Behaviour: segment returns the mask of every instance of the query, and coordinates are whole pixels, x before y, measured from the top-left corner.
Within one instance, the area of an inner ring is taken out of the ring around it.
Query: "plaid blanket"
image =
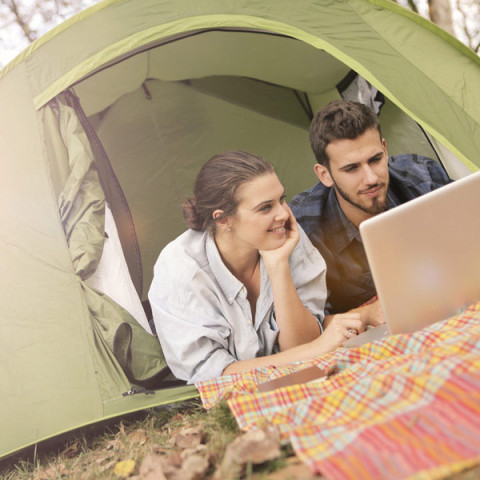
[[[436,479],[480,463],[480,301],[467,309],[461,314],[412,334],[395,335],[354,349],[340,349],[307,362],[257,369],[246,373],[220,377],[197,384],[204,406],[210,408],[222,399],[226,399],[240,427],[248,431],[269,424],[277,425],[284,440],[289,439],[296,453],[313,471],[333,480],[352,479]],[[327,379],[281,388],[272,392],[260,393],[255,390],[258,384],[312,365],[312,363],[331,372]]]

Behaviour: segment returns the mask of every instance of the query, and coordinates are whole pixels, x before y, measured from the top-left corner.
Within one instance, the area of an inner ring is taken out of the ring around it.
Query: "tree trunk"
[[[28,40],[29,42],[33,42],[36,37],[34,33],[30,28],[27,22],[23,18],[19,11],[18,4],[17,6],[16,0],[11,0],[6,2],[4,1],[0,2],[6,5],[14,16],[16,22],[19,26]]]
[[[450,0],[428,0],[429,9],[429,13],[431,21],[435,23],[450,34],[455,36],[453,25],[452,12]]]

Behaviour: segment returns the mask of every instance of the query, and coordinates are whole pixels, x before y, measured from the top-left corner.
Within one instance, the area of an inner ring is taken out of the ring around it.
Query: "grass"
[[[307,468],[294,458],[290,445],[282,447],[281,457],[258,465],[246,464],[239,474],[228,479],[215,477],[215,471],[222,461],[228,446],[241,435],[234,418],[225,402],[206,412],[197,399],[180,405],[153,409],[125,417],[120,420],[71,434],[62,441],[54,445],[43,445],[0,463],[0,480],[71,480],[138,479],[142,463],[150,455],[168,460],[166,479],[185,480],[185,476],[172,466],[185,461],[184,454],[188,452],[198,453],[208,460],[208,466],[202,474],[191,478],[198,480],[235,480],[241,478],[245,480],[286,480],[323,478],[309,475]],[[480,466],[445,478],[449,480],[475,480],[480,478]],[[194,434],[183,438],[188,443],[180,449],[178,438],[187,429]],[[292,465],[292,461],[297,462],[297,473],[291,473],[288,467]]]
[[[235,420],[225,402],[206,412],[197,399],[181,405],[155,409],[125,418],[111,425],[103,426],[101,431],[95,430],[84,430],[60,444],[40,452],[30,451],[26,454],[12,458],[0,464],[0,479],[5,480],[51,480],[60,479],[97,480],[136,477],[143,459],[149,454],[173,458],[173,463],[179,450],[174,443],[175,436],[186,427],[195,428],[200,432],[202,448],[208,459],[209,467],[203,477],[207,479],[212,477],[216,468],[222,460],[227,446],[240,434]],[[263,478],[268,473],[284,466],[286,457],[292,455],[291,449],[284,447],[281,459],[266,462],[260,466],[247,466],[244,478]],[[124,475],[119,474],[119,464],[125,466]]]

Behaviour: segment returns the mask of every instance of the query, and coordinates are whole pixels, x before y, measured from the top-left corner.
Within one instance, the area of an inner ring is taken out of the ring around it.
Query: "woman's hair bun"
[[[196,206],[196,201],[195,197],[191,197],[186,200],[183,205],[183,214],[185,222],[188,228],[199,231],[202,231],[204,226],[204,220],[199,213]]]

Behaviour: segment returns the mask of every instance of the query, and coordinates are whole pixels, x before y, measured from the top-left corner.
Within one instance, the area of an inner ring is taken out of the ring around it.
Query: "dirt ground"
[[[325,477],[312,474],[307,466],[298,459],[289,445],[281,443],[278,433],[270,427],[254,432],[240,432],[226,403],[206,412],[197,400],[185,404],[143,412],[102,425],[69,434],[49,445],[40,445],[0,463],[0,479],[5,480],[92,480],[115,479],[145,480],[320,480]],[[469,470],[445,478],[449,480],[480,480],[480,465]]]

